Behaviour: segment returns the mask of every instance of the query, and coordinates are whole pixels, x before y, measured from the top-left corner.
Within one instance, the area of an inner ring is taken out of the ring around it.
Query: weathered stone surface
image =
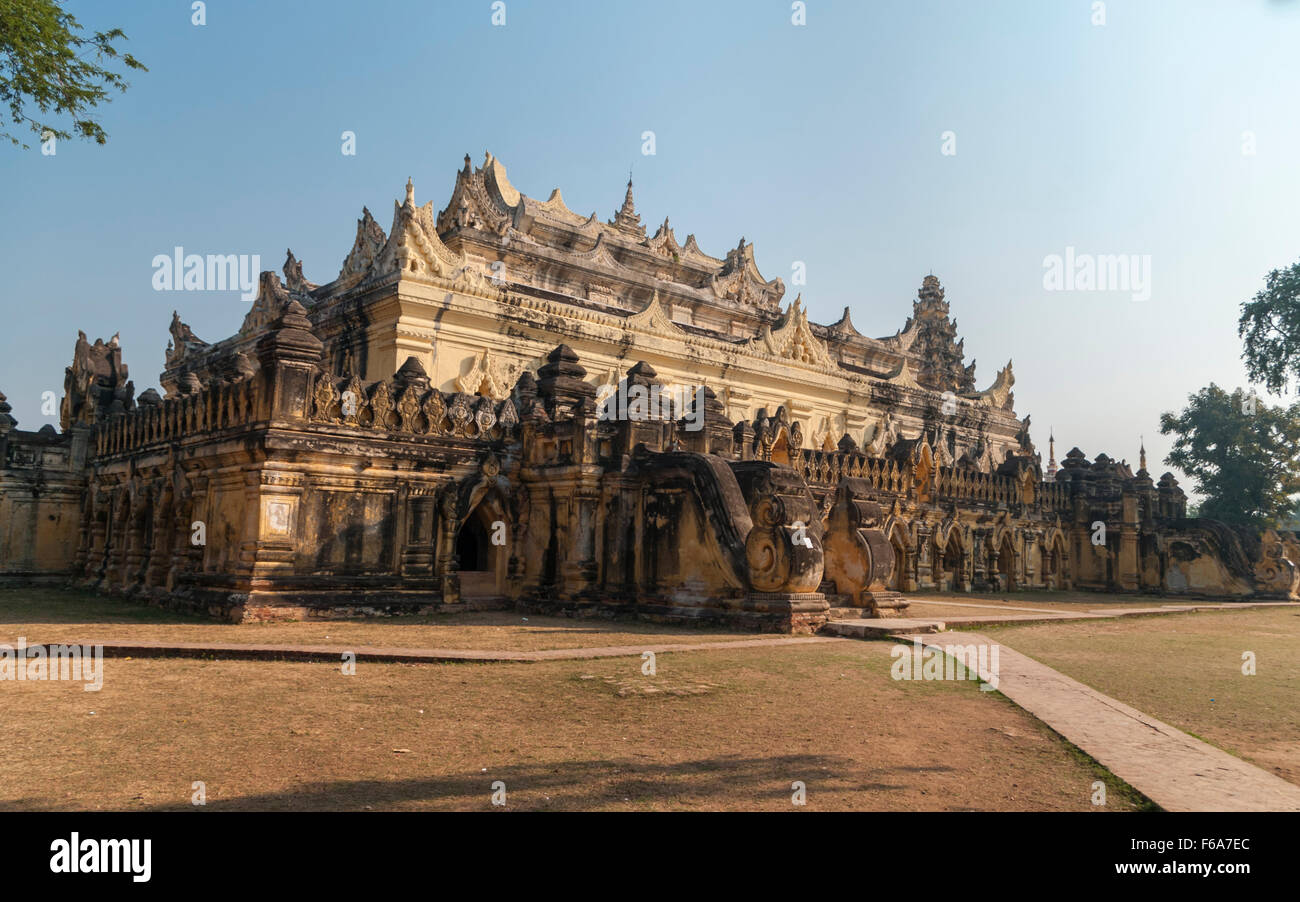
[[[806,632],[825,623],[831,602],[891,617],[904,607],[903,593],[932,589],[1047,587],[1293,598],[1300,579],[1300,541],[1293,534],[1246,535],[1211,521],[1184,519],[1186,498],[1169,473],[1158,481],[1102,454],[1091,462],[1076,448],[1046,477],[1024,421],[1015,415],[1011,364],[979,392],[938,278],[926,277],[906,327],[886,339],[863,337],[845,315],[831,326],[812,323],[798,298],[783,309],[784,284],[763,277],[745,240],[721,259],[703,253],[691,235],[680,244],[666,222],[648,239],[629,189],[612,222],[575,214],[557,192],[544,202],[520,194],[491,155],[476,169],[467,160],[444,211],[417,205],[410,182],[387,233],[365,210],[338,279],[317,285],[289,253],[284,278],[263,272],[257,297],[235,336],[203,342],[174,314],[160,387],[136,398],[117,342],[78,340],[66,375],[61,430],[20,431],[0,395],[0,577],[65,579],[233,620],[393,614],[515,605],[530,609]]]

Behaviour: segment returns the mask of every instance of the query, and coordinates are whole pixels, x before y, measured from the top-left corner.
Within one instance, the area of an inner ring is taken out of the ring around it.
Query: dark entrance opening
[[[491,569],[489,558],[489,539],[483,526],[476,517],[470,517],[462,527],[457,537],[456,550],[460,571],[487,571]]]
[[[1010,538],[1005,538],[998,556],[998,566],[1002,579],[1002,590],[1008,592],[1016,590],[1015,558],[1014,549]]]
[[[947,588],[951,591],[964,591],[963,569],[964,557],[959,541],[952,539],[946,545],[942,560],[942,569],[949,575],[949,584]]]

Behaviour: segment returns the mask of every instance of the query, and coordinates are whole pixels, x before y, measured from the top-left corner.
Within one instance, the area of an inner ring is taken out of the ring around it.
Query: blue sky
[[[652,227],[668,215],[681,240],[692,231],[705,251],[720,256],[746,236],[765,275],[790,281],[794,261],[807,263],[804,299],[814,320],[833,322],[847,304],[860,331],[883,336],[901,328],[924,275],[941,277],[982,388],[1014,357],[1018,413],[1030,413],[1041,451],[1053,426],[1060,456],[1073,445],[1135,462],[1141,433],[1157,474],[1169,443],[1158,434],[1158,416],[1210,381],[1229,387],[1245,384],[1235,329],[1238,305],[1258,291],[1268,271],[1300,260],[1299,2],[1280,0],[1108,0],[1104,26],[1093,25],[1093,0],[901,0],[894,2],[807,1],[807,25],[794,27],[788,0],[613,2],[506,1],[506,26],[492,26],[492,2],[208,2],[204,27],[192,26],[190,2],[69,3],[87,30],[121,26],[149,72],[131,74],[131,89],[102,110],[108,145],[60,142],[55,153],[0,147],[2,302],[0,384],[23,428],[41,427],[41,392],[59,392],[79,327],[93,339],[119,332],[137,392],[157,384],[173,308],[207,341],[234,333],[248,308],[236,292],[154,292],[151,260],[179,245],[194,253],[261,254],[262,269],[279,269],[290,246],[316,283],[335,277],[365,204],[385,227],[410,175],[419,201],[446,202],[464,154],[496,153],[521,192],[544,199],[558,185],[571,209],[612,216],[633,165],[638,211]],[[1123,292],[1045,291],[1043,259],[1070,246],[1079,253],[1151,255],[1151,299],[1139,303]],[[342,131],[356,132],[356,156],[340,153]],[[645,130],[656,132],[656,155],[640,153]],[[956,155],[940,153],[946,131],[956,133]],[[1242,154],[1243,132],[1254,133],[1255,155]]]

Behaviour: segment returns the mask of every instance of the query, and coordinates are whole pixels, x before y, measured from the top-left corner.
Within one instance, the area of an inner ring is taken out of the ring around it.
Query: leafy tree
[[[127,38],[120,27],[83,37],[81,24],[61,7],[60,0],[0,0],[0,103],[8,108],[8,123],[0,111],[0,137],[27,148],[7,127],[29,128],[45,141],[46,133],[65,140],[75,135],[104,144],[108,135],[91,116],[95,107],[110,100],[110,91],[124,91],[128,86],[121,73],[102,64],[118,62],[131,69],[146,70],[145,66],[129,54],[120,54],[114,43]],[[72,132],[56,127],[46,116],[71,117]]]
[[[1291,517],[1297,509],[1296,495],[1300,494],[1300,402],[1288,407],[1272,407],[1238,389],[1230,395],[1213,383],[1190,396],[1188,406],[1179,414],[1163,413],[1159,422],[1162,434],[1177,436],[1166,462],[1194,478],[1196,491],[1204,497],[1199,515],[1228,523],[1263,528]]]
[[[1262,384],[1271,392],[1280,394],[1289,383],[1300,382],[1300,262],[1284,270],[1274,270],[1268,274],[1264,288],[1250,301],[1243,304],[1237,333],[1244,341],[1243,356],[1251,382]]]

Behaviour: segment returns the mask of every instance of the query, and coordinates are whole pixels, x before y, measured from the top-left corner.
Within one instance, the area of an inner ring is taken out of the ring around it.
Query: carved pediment
[[[343,263],[338,280],[346,284],[358,282],[369,273],[375,261],[387,242],[387,235],[374,219],[368,208],[363,207],[363,217],[357,221],[357,229],[353,247]]]
[[[166,355],[166,365],[170,367],[182,361],[190,354],[210,346],[197,337],[189,326],[180,320],[178,312],[174,311],[171,325],[169,330],[172,337],[169,343]]]
[[[908,352],[914,344],[920,331],[918,324],[914,317],[909,317],[902,330],[893,335],[879,340],[893,351]]]
[[[508,360],[499,359],[486,348],[478,357],[473,359],[470,369],[456,380],[456,385],[459,392],[467,394],[483,395],[497,402],[509,397],[513,385],[517,377],[520,366]]]
[[[413,183],[408,179],[405,202],[399,204],[395,202],[393,225],[386,244],[376,260],[372,271],[376,274],[401,273],[404,278],[453,278],[465,265],[464,256],[451,251],[442,241],[435,226],[432,201],[421,207],[415,205]]]
[[[484,166],[476,170],[471,167],[470,157],[466,153],[463,169],[458,172],[455,188],[446,208],[437,215],[436,227],[441,234],[454,229],[476,229],[502,235],[509,229],[512,218],[509,206],[502,202],[500,195],[489,187],[487,179],[489,165],[493,162],[489,154]]]
[[[594,246],[588,251],[571,253],[574,259],[597,264],[611,268],[616,268],[620,266],[610,251],[610,245],[603,232],[598,235]]]
[[[278,275],[270,271],[260,273],[258,294],[240,329],[240,335],[246,335],[261,331],[280,316],[291,299],[289,293],[282,284]]]
[[[918,381],[915,362],[910,358],[903,358],[895,369],[885,376],[885,380],[891,384],[909,388],[923,388]]]
[[[814,335],[810,327],[799,296],[792,304],[783,324],[775,330],[765,324],[758,338],[747,343],[775,356],[821,367],[833,367],[835,364],[824,343]]]
[[[667,217],[656,232],[653,237],[647,240],[646,246],[659,256],[671,259],[679,259],[682,249],[675,238]]]
[[[676,334],[682,331],[668,316],[659,300],[659,295],[656,291],[651,299],[643,310],[627,318],[628,326],[647,332],[663,334]]]
[[[696,238],[694,234],[688,234],[686,241],[682,247],[681,254],[682,258],[689,258],[716,264],[721,262],[703,252],[699,247]]]
[[[844,339],[861,338],[865,337],[855,328],[851,321],[850,312],[850,308],[846,306],[839,321],[826,327],[828,334]]]
[[[303,275],[302,263],[296,258],[291,250],[287,250],[285,263],[283,269],[286,287],[291,293],[300,294],[307,294],[319,286],[306,280]]]
[[[742,238],[738,246],[727,254],[720,272],[710,280],[710,286],[717,297],[765,309],[775,309],[785,292],[784,284],[779,278],[766,282],[758,269],[754,257],[753,244],[748,244]]]
[[[990,388],[975,395],[977,402],[997,409],[1010,409],[1013,399],[1012,387],[1015,381],[1011,360],[999,373],[993,384]]]

